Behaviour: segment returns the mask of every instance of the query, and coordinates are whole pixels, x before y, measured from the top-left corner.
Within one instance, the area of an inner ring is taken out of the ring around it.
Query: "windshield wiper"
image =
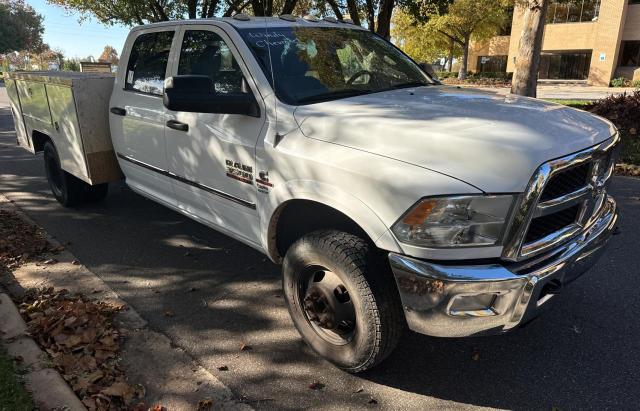
[[[397,89],[415,87],[428,86],[432,84],[418,81],[413,81],[415,82],[411,82],[401,83],[395,84],[390,87],[392,89]]]
[[[305,97],[298,99],[298,103],[308,103],[324,101],[333,99],[351,97],[371,93],[373,90],[363,89],[344,89],[321,94]]]

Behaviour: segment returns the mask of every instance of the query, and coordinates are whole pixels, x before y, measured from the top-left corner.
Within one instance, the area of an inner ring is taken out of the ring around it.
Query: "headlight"
[[[448,247],[496,245],[500,242],[505,222],[515,198],[511,195],[496,195],[494,196],[463,196],[432,198],[428,198],[421,201],[411,209],[392,227],[392,231],[401,242],[417,246],[441,248]]]

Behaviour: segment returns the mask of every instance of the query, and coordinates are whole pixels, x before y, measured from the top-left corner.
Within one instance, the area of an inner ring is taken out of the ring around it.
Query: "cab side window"
[[[212,78],[216,93],[243,93],[242,83],[243,77],[242,71],[228,46],[220,36],[213,32],[192,30],[185,32],[182,44],[178,68],[178,75],[205,75]]]
[[[133,45],[127,68],[125,85],[125,89],[156,95],[162,95],[164,90],[164,82],[167,64],[174,33],[173,31],[164,31],[144,34],[137,37]]]

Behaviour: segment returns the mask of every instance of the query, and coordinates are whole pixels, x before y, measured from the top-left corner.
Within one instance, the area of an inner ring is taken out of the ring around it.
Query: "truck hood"
[[[495,93],[445,86],[429,86],[383,92],[298,107],[293,114],[303,133],[308,137],[365,151],[409,163],[460,179],[486,192],[523,192],[535,170],[544,162],[590,147],[611,137],[615,130],[610,123],[586,112],[539,100],[515,96],[502,96]],[[403,178],[400,171],[397,178]]]

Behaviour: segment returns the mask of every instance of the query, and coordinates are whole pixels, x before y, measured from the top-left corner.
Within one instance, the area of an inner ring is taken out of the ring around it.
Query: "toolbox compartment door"
[[[17,80],[16,83],[18,91],[18,95],[21,103],[23,115],[50,125],[52,124],[46,89],[44,83],[21,80]]]
[[[31,144],[31,140],[28,135],[25,126],[17,90],[16,81],[11,79],[5,79],[5,85],[9,99],[11,112],[12,112],[15,126],[18,144],[22,147],[32,152],[33,152],[33,148]]]

